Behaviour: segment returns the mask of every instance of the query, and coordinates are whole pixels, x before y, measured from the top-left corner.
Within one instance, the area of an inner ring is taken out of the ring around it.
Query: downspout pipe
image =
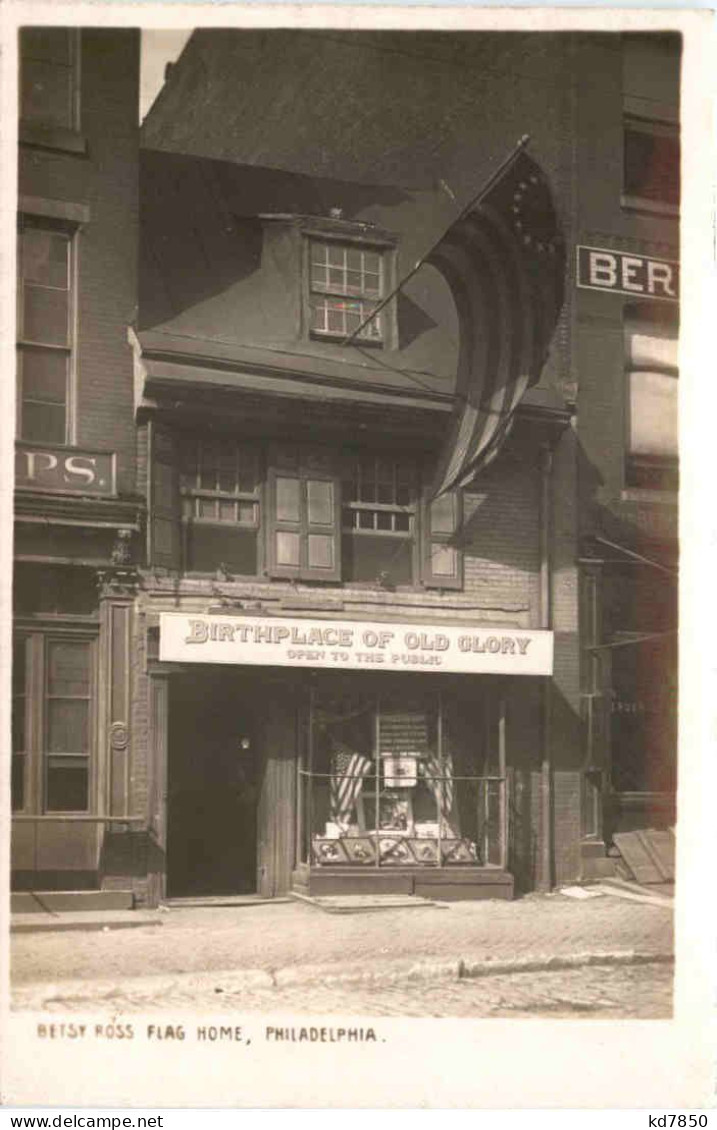
[[[540,788],[540,813],[541,843],[539,885],[540,890],[551,890],[554,884],[553,777],[551,727],[552,703],[552,676],[546,676],[543,681],[542,708],[542,738]],[[552,529],[551,516],[553,452],[549,444],[544,444],[540,453],[540,532],[539,616],[541,629],[550,630],[552,623],[551,590],[551,539]]]

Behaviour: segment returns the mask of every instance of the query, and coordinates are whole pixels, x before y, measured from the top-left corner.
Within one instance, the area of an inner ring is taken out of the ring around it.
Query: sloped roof
[[[525,132],[536,139],[536,153],[549,174],[565,137],[559,121],[565,105],[567,35],[555,34],[308,30],[280,29],[204,29],[195,31],[142,126],[142,144],[152,148],[375,185],[400,186],[411,191],[430,191],[446,181],[460,207],[470,199],[487,175]]]
[[[415,194],[389,187],[358,185],[336,180],[143,149],[140,160],[141,235],[140,330],[172,319],[180,310],[197,303],[236,280],[241,263],[247,273],[254,269],[259,251],[257,224],[259,217],[274,214],[326,217],[332,208],[340,208],[344,218],[400,231],[405,255],[410,259],[413,245],[443,230],[451,218],[452,205],[433,194]]]

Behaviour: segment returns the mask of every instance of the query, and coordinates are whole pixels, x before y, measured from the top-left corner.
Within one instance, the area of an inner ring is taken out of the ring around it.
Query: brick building
[[[37,688],[18,678],[18,702],[24,719],[36,717],[35,757],[45,780],[17,830],[27,861],[17,872],[31,885],[48,882],[131,889],[138,900],[250,890],[388,891],[486,898],[599,873],[612,829],[670,819],[674,743],[665,728],[675,706],[663,692],[671,672],[676,452],[668,416],[674,398],[679,44],[665,36],[350,33],[195,32],[142,128],[140,226],[136,232],[137,136],[104,122],[104,135],[123,173],[111,179],[116,246],[133,249],[139,242],[140,272],[136,317],[106,288],[107,310],[79,326],[77,425],[25,464],[53,476],[79,443],[117,452],[116,490],[72,501],[54,478],[44,493],[18,478],[18,516],[72,512],[75,539],[60,562],[44,545],[39,576],[99,568],[101,601],[77,611],[98,646],[97,696],[85,679],[55,691],[40,664],[52,662],[55,618],[37,645],[23,618],[26,672]],[[80,774],[80,755],[92,766],[82,796],[73,784],[60,819],[47,807],[58,752],[51,745],[55,699],[79,697],[96,714],[91,749],[60,751]],[[133,305],[134,250],[112,274],[122,299]],[[38,864],[39,842],[52,841],[63,871]],[[530,134],[528,152],[503,165],[517,138]],[[28,148],[28,160],[60,161],[54,150]],[[106,539],[93,558],[78,539]],[[67,173],[80,204],[93,205]],[[124,33],[113,61],[134,41]]]
[[[12,792],[13,814],[12,859],[13,883],[20,888],[96,886],[100,873],[109,883],[113,868],[109,844],[116,819],[128,815],[127,665],[129,654],[131,602],[115,583],[139,536],[142,505],[135,492],[135,428],[132,407],[133,360],[126,333],[137,302],[138,160],[137,108],[139,32],[96,29],[31,28],[21,31],[18,222],[18,365],[16,447]]]

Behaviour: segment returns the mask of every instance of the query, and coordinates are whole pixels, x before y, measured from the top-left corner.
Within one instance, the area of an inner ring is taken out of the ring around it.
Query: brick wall
[[[464,501],[464,591],[468,594],[479,596],[487,603],[513,610],[517,605],[530,609],[531,623],[537,627],[537,611],[539,556],[539,478],[532,467],[524,463],[516,464],[508,457],[480,477],[476,485],[467,489]]]

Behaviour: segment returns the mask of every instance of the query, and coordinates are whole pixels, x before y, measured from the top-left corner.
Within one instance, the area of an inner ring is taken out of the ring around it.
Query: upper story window
[[[19,234],[18,261],[18,411],[17,428],[18,438],[26,441],[62,444],[69,442],[71,433],[71,396],[70,381],[73,346],[73,245],[71,233],[61,228],[24,220]]]
[[[415,539],[418,498],[416,467],[412,462],[382,455],[367,455],[345,458],[342,491],[345,577],[355,581],[374,581],[380,578],[391,584],[412,583],[415,570]]]
[[[655,208],[675,212],[680,208],[680,143],[678,127],[669,123],[626,117],[624,123],[624,203],[638,207]]]
[[[626,486],[645,489],[676,490],[678,477],[678,325],[670,316],[647,307],[635,307],[628,310],[624,323],[628,408]]]
[[[680,201],[680,147],[679,124],[681,50],[681,37],[675,33],[650,32],[625,34],[621,37],[622,55],[622,87],[624,120],[623,207],[666,215],[677,215]]]
[[[260,467],[258,450],[250,444],[228,437],[188,438],[184,443],[181,454],[181,487],[185,553],[188,568],[202,572],[216,570],[220,565],[231,571],[254,576],[258,569],[258,531],[260,523]]]
[[[462,584],[460,535],[461,513],[459,493],[451,492],[430,503],[422,484],[418,461],[408,456],[392,456],[381,453],[345,453],[335,449],[280,441],[260,447],[245,439],[227,435],[196,436],[173,432],[152,421],[150,425],[149,528],[149,558],[152,565],[201,573],[225,572],[241,576],[263,575],[306,581],[359,583],[387,587],[420,584],[440,588],[459,588]]]
[[[23,121],[68,130],[78,129],[78,34],[75,29],[64,27],[34,27],[22,29],[20,33],[20,116]]]
[[[309,242],[309,293],[310,331],[313,335],[341,340],[354,332],[376,307],[386,294],[386,253],[382,249],[331,240],[320,240],[312,238]],[[359,340],[380,344],[385,341],[385,312],[381,311],[356,335]]]

